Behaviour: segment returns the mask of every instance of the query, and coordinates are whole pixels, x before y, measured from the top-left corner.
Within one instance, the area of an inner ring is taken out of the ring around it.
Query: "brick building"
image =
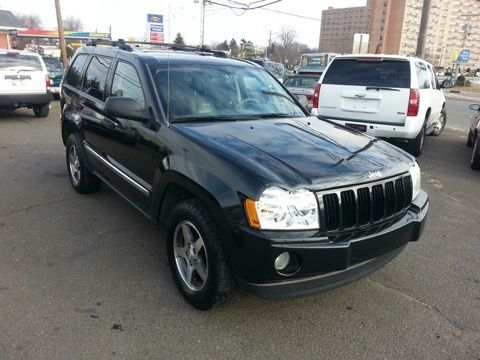
[[[320,51],[329,52],[351,52],[353,41],[353,33],[358,32],[370,33],[369,53],[401,54],[406,55],[415,54],[416,50],[423,3],[423,0],[368,0],[366,6],[353,8],[337,9],[327,9],[322,14],[322,20],[320,42]],[[480,18],[480,2],[476,0],[432,0],[426,39],[425,58],[437,66],[451,67],[450,56],[454,47],[466,47],[471,49],[470,61],[465,67],[475,68],[480,66],[480,25],[478,25]],[[364,23],[352,21],[349,11],[355,12],[354,18]]]
[[[330,7],[326,10],[322,11],[322,17],[320,37],[319,47],[319,51],[323,52],[344,53],[351,53],[352,51],[354,36],[355,33],[368,33],[371,13],[371,6],[367,6],[343,8],[334,8]]]

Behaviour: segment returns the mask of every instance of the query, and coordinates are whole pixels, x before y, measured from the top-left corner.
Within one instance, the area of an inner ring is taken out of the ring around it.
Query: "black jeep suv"
[[[428,196],[420,187],[420,170],[413,157],[388,143],[309,115],[282,85],[264,69],[248,61],[228,58],[201,49],[133,50],[129,47],[102,47],[88,46],[78,50],[63,81],[61,91],[61,121],[63,142],[66,146],[66,162],[71,184],[80,194],[97,191],[103,181],[156,224],[165,225],[168,257],[175,282],[183,296],[196,308],[205,309],[230,301],[236,284],[262,297],[281,298],[304,295],[339,286],[362,277],[390,261],[411,241],[419,240],[428,209]]]

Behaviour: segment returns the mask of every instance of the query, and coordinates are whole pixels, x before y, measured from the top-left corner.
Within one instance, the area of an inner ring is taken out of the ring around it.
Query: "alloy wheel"
[[[208,276],[208,259],[205,244],[200,233],[192,223],[188,221],[181,221],[175,228],[173,240],[173,246],[175,262],[179,275],[186,286],[193,291],[200,291],[205,287]]]
[[[80,184],[81,176],[80,160],[75,145],[71,145],[69,151],[69,169],[73,184],[76,185]]]

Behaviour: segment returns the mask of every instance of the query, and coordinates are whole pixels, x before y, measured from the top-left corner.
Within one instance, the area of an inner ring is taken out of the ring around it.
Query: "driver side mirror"
[[[148,114],[144,108],[140,107],[137,101],[132,98],[128,97],[115,97],[111,96],[106,99],[104,107],[104,111],[108,116],[123,118],[136,121],[145,122],[149,122],[150,118]]]
[[[452,88],[454,85],[452,81],[448,79],[445,80],[441,83],[440,88]]]
[[[480,104],[471,104],[469,107],[470,110],[475,111],[480,111]]]

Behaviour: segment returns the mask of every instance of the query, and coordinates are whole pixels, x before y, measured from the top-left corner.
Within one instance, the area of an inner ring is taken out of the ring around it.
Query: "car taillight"
[[[320,82],[315,88],[312,101],[313,102],[312,107],[314,108],[318,108],[319,106],[319,99],[321,87],[321,86]]]
[[[410,89],[410,94],[408,107],[407,116],[417,116],[418,114],[420,103],[420,94],[418,89]]]
[[[45,83],[47,91],[51,90],[51,80],[49,76],[47,75],[45,75]]]

